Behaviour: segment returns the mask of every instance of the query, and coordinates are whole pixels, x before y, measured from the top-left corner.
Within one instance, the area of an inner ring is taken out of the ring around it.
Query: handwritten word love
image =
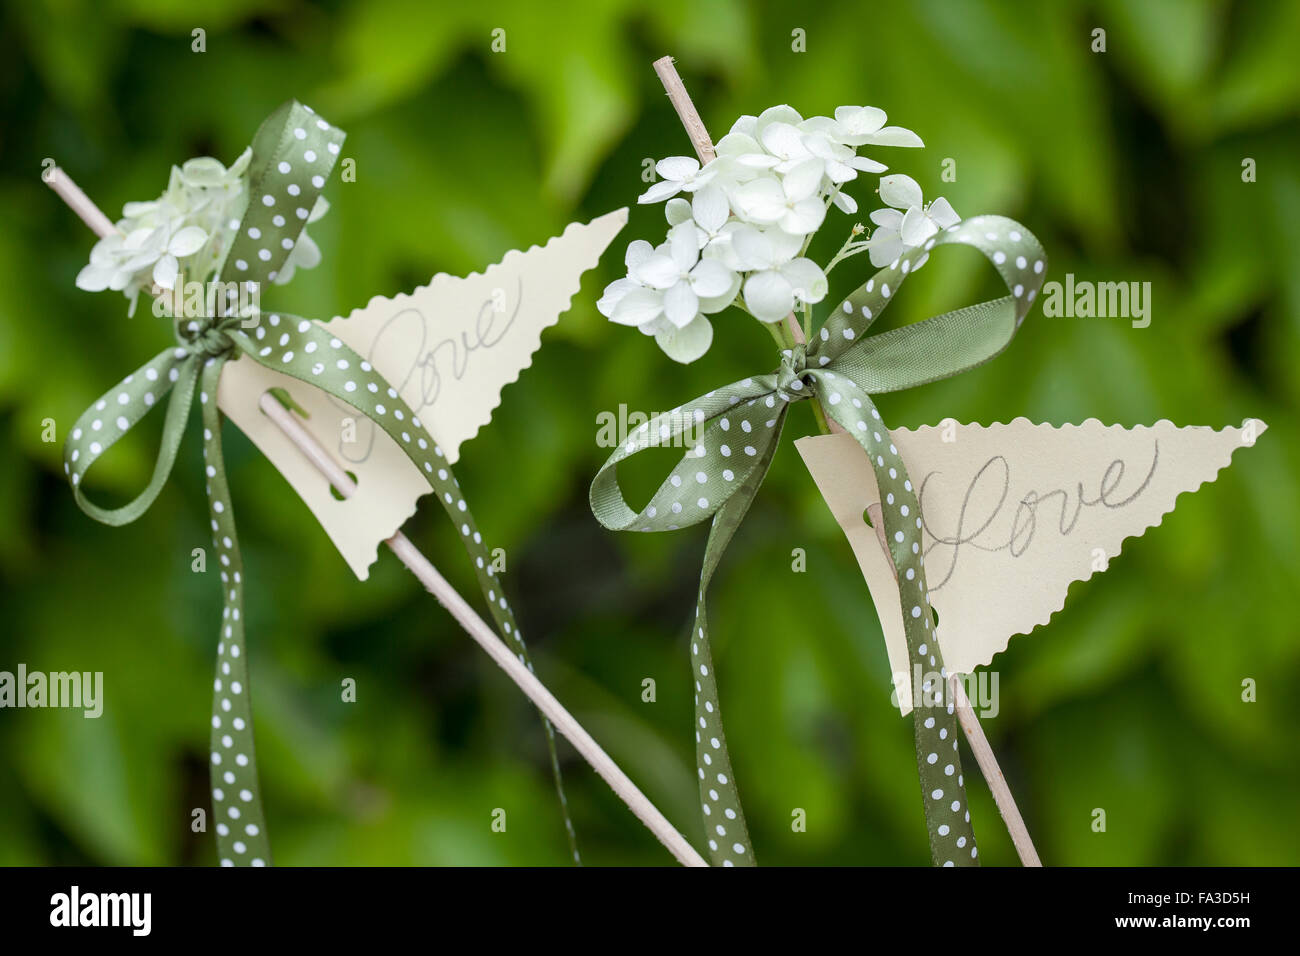
[[[1102,471],[1094,486],[1097,492],[1089,496],[1083,479],[1074,482],[1073,494],[1064,487],[1045,490],[1028,489],[1015,500],[1012,495],[1013,475],[1010,461],[1003,455],[993,455],[977,470],[964,493],[954,530],[945,534],[930,526],[925,503],[927,493],[945,498],[938,479],[942,472],[932,471],[923,477],[918,498],[926,532],[932,539],[925,552],[931,591],[941,588],[955,573],[960,556],[971,549],[992,553],[1005,552],[1013,559],[1026,555],[1039,530],[1040,515],[1047,525],[1053,524],[1063,538],[1076,530],[1085,508],[1122,509],[1136,501],[1150,485],[1159,463],[1159,441],[1154,441],[1149,469],[1132,491],[1123,491],[1128,464],[1122,459],[1113,459]]]

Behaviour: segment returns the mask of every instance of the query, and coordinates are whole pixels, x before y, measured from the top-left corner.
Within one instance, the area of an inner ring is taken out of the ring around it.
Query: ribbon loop
[[[92,518],[110,526],[120,526],[134,521],[148,509],[160,493],[172,470],[192,404],[198,381],[198,360],[183,348],[168,348],[106,393],[81,415],[65,443],[65,469],[79,507]],[[160,446],[153,473],[146,487],[126,505],[111,509],[100,507],[86,498],[81,481],[89,468],[151,410],[159,398],[169,392],[171,396],[167,407]]]
[[[936,865],[970,865],[978,860],[965,797],[953,707],[935,709],[946,676],[929,602],[920,549],[922,523],[914,487],[870,395],[909,388],[957,374],[991,359],[1006,348],[1028,311],[1045,276],[1046,258],[1037,240],[1020,225],[1001,216],[979,216],[943,231],[876,274],[835,308],[810,343],[785,350],[778,370],[719,389],[684,406],[705,409],[710,424],[693,454],[687,452],[643,512],[633,513],[623,499],[613,472],[619,461],[648,447],[641,432],[611,455],[591,484],[592,511],[602,524],[614,530],[665,531],[714,516],[703,562],[691,647],[696,679],[697,762],[707,826],[713,830],[708,843],[715,864],[732,865],[753,860],[722,729],[705,612],[705,598],[710,579],[768,470],[788,403],[815,395],[837,423],[852,435],[869,457],[881,492],[884,529],[898,577],[910,666],[922,670],[923,699],[913,709],[915,743],[932,858]],[[971,244],[989,258],[1011,294],[868,337],[866,333],[910,274],[923,266],[936,245]],[[740,493],[692,501],[699,489],[715,487],[735,479]],[[737,445],[757,465],[740,473],[733,465]],[[730,823],[714,820],[713,813],[721,812]]]
[[[220,316],[174,319],[176,342],[96,402],[77,422],[65,447],[65,468],[79,506],[94,519],[116,526],[136,520],[156,499],[171,472],[196,393],[202,404],[206,485],[214,547],[219,558],[224,606],[214,685],[211,745],[211,774],[218,853],[222,865],[265,865],[270,859],[253,739],[252,715],[243,632],[243,571],[222,455],[217,389],[224,362],[238,353],[332,393],[378,423],[418,466],[461,533],[462,543],[475,565],[478,583],[503,641],[531,668],[525,646],[484,543],[448,463],[412,411],[366,361],[312,321],[272,313],[257,324],[254,339],[243,330],[243,316],[229,316],[224,308]],[[278,108],[257,130],[249,166],[250,197],[221,271],[222,282],[259,285],[293,267],[289,259],[319,199],[345,135],[302,105],[292,101]],[[86,469],[143,417],[168,390],[171,394],[154,474],[145,490],[125,507],[109,510],[90,503],[80,489]],[[580,863],[562,783],[552,726],[543,718],[551,765],[573,856]],[[272,328],[275,345],[262,343]]]
[[[310,108],[293,100],[282,105],[264,121],[254,138],[249,169],[250,199],[220,275],[224,282],[275,281],[282,271],[317,203],[345,139],[345,133],[317,116]]]
[[[748,378],[711,392],[670,412],[659,414],[634,430],[604,464],[592,483],[590,498],[593,513],[600,523],[611,530],[659,531],[682,528],[711,518],[761,464],[770,445],[776,441],[788,402],[776,395],[779,373]],[[617,463],[648,449],[663,446],[687,449],[644,508],[636,512],[626,503],[617,480]]]
[[[1046,272],[1046,255],[1037,239],[1016,221],[1001,216],[985,215],[971,218],[945,230],[881,269],[830,313],[810,348],[811,365],[820,368],[844,361],[846,371],[871,375],[872,384],[859,380],[872,393],[901,390],[955,375],[998,355],[1009,343],[1031,307]],[[864,334],[882,313],[906,279],[928,262],[932,248],[943,245],[972,245],[992,263],[1011,295],[973,305],[869,337]]]

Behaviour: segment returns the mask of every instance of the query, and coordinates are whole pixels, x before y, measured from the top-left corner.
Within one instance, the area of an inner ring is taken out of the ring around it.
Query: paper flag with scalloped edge
[[[1009,424],[945,424],[892,430],[891,437],[915,482],[923,527],[923,553],[931,603],[938,615],[936,633],[947,668],[962,675],[990,662],[1015,634],[1027,634],[1063,608],[1070,585],[1106,568],[1128,538],[1142,535],[1175,507],[1179,495],[1214,481],[1238,448],[1251,445],[1267,426],[1250,418],[1240,428],[1178,427],[1167,421],[1131,428],[1088,420],[1080,425],[1051,426],[1018,418]],[[835,434],[799,438],[795,444],[836,520],[846,534],[868,584],[884,633],[899,708],[906,715],[912,708],[914,675],[909,674],[899,595],[893,569],[863,513],[881,501],[870,463],[851,435]]]
[[[505,387],[530,365],[544,329],[556,323],[579,288],[582,274],[593,267],[628,218],[625,207],[583,224],[570,224],[561,235],[525,252],[511,251],[500,262],[462,279],[442,273],[409,294],[372,298],[366,306],[323,326],[371,363],[419,416],[450,464],[457,460],[460,446],[489,421]],[[431,488],[423,475],[386,431],[327,393],[243,357],[227,364],[219,384],[218,405],[272,462],[308,506],[359,579],[366,580],[380,543],[397,531]],[[358,491],[344,501],[334,497],[326,480],[257,406],[263,394],[271,388],[284,389],[304,414],[305,428],[355,476]],[[255,336],[275,338],[278,316],[263,314]]]

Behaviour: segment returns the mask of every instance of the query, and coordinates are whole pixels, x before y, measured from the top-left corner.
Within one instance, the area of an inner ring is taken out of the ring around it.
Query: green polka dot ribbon
[[[223,460],[217,390],[223,363],[242,354],[265,366],[321,388],[378,423],[420,469],[459,532],[500,635],[531,670],[527,651],[485,544],[443,452],[395,390],[364,359],[314,321],[281,313],[247,318],[235,315],[173,319],[178,346],[167,348],[100,398],[76,422],[65,448],[65,467],[79,507],[96,520],[115,526],[132,522],[147,510],[169,478],[197,394],[202,413],[206,485],[215,552],[219,557],[224,606],[218,644],[210,738],[213,811],[219,859],[222,865],[267,865],[271,858],[255,756],[242,597],[245,579]],[[220,277],[227,287],[273,280],[295,246],[337,158],[344,135],[305,106],[290,101],[265,120],[253,141],[248,210],[239,222]],[[88,469],[159,402],[169,396],[154,474],[143,491],[128,504],[109,510],[86,498],[83,479]],[[544,721],[551,762],[572,853],[579,858],[566,804],[551,725]]]
[[[913,484],[871,398],[874,394],[906,389],[955,375],[994,358],[1008,345],[1030,308],[1046,272],[1046,257],[1038,241],[1021,225],[999,216],[979,216],[944,231],[881,270],[835,309],[810,343],[784,351],[779,369],[722,387],[642,424],[608,459],[593,481],[589,497],[594,515],[608,529],[650,532],[672,530],[713,518],[705,551],[689,651],[694,687],[698,777],[708,845],[714,865],[753,865],[754,857],[727,748],[708,636],[706,594],[712,575],[759,488],[773,459],[789,403],[816,397],[828,414],[857,440],[869,456],[882,498],[883,523],[898,576],[910,667],[922,675],[922,699],[914,701],[913,720],[917,760],[932,859],[936,865],[974,865],[979,862],[964,789],[953,704],[945,701],[944,670],[926,584],[919,509]],[[992,262],[1011,294],[869,337],[865,334],[910,274],[922,266],[935,246],[954,244],[975,246]],[[643,509],[635,511],[625,502],[616,477],[618,463],[648,448],[670,444],[687,432],[698,437]]]

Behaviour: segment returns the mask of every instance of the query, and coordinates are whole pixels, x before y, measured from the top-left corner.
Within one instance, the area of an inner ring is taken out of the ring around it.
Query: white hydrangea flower
[[[823,163],[809,154],[806,159],[789,168],[784,176],[762,176],[738,187],[731,198],[737,213],[745,221],[758,225],[775,225],[783,231],[795,236],[804,237],[819,228],[825,217],[826,205],[819,193],[823,177]],[[784,124],[774,124],[770,129]]]
[[[754,139],[742,133],[729,133],[715,145],[716,158],[708,165],[718,171],[713,183],[721,188],[729,195],[738,186],[766,173],[776,162],[775,158],[768,155]]]
[[[759,140],[765,152],[777,161],[772,166],[778,173],[787,173],[813,156],[805,142],[802,132],[793,124],[777,121],[769,124],[763,129]]]
[[[810,259],[798,256],[800,240],[781,230],[760,230],[751,226],[745,226],[735,231],[732,238],[733,249],[748,275],[744,284],[744,297],[746,305],[754,316],[764,322],[778,322],[791,312],[796,302],[817,303],[827,294],[828,282],[821,268]]]
[[[644,334],[653,335],[663,351],[677,362],[688,363],[705,354],[712,341],[712,325],[705,316],[721,311],[733,302],[740,287],[740,278],[715,258],[701,259],[696,224],[688,219],[671,229],[668,242],[656,249],[641,239],[629,244],[625,260],[629,275],[609,285],[597,305],[599,311],[614,322],[638,327]]]
[[[960,222],[960,218],[947,200],[940,197],[925,207],[920,186],[909,176],[897,174],[881,178],[879,192],[881,199],[891,207],[874,211],[869,218],[878,226],[869,238],[867,248],[872,264],[879,268],[891,263],[908,249],[919,247],[940,231]]]
[[[653,333],[656,343],[669,358],[681,364],[688,364],[703,356],[711,345],[713,337],[713,328],[711,322],[701,313],[684,327],[678,327],[670,323],[663,323],[654,328]]]
[[[750,224],[742,222],[736,219],[732,219],[725,223],[715,236],[709,240],[701,254],[706,257],[719,259],[729,270],[739,273],[745,272],[745,266],[734,250],[733,238],[736,233],[744,229],[751,228]]]
[[[896,126],[884,127],[887,113],[874,107],[841,106],[835,110],[835,122],[839,128],[839,142],[851,146],[872,145],[919,148],[924,145],[921,139],[912,131]]]
[[[631,277],[638,265],[650,257],[654,250],[649,242],[637,239],[630,243],[625,253],[625,265],[629,275],[608,284],[597,304],[597,310],[611,320],[625,325],[640,326],[642,322],[635,301],[624,308],[620,309],[623,299],[631,293],[644,288],[640,283]]]
[[[886,208],[873,211],[870,215],[870,220],[877,226],[868,239],[867,249],[871,263],[879,269],[897,259],[906,249],[901,239],[901,225],[904,213],[896,209]]]
[[[147,276],[162,288],[173,289],[178,271],[178,259],[193,255],[208,241],[208,234],[196,225],[184,225],[185,216],[168,204],[159,203],[143,218],[123,219],[118,227],[124,231],[100,239],[92,249],[89,264],[80,271],[76,279],[77,287],[87,291],[126,290],[134,283],[139,287]]]
[[[843,135],[838,123],[826,117],[814,117],[800,125],[803,141],[810,155],[822,163],[826,183],[831,187],[830,198],[835,205],[847,214],[854,214],[858,208],[856,200],[840,188],[845,184],[856,179],[859,172],[878,173],[883,172],[889,167],[868,157],[857,155],[855,148],[842,142]]]
[[[150,251],[141,255],[158,255],[152,269],[152,278],[159,287],[170,290],[174,288],[179,269],[179,258],[187,257],[201,249],[208,239],[208,234],[198,226],[182,226],[176,230],[177,223],[169,221],[145,239],[145,246]]]
[[[210,268],[207,259],[232,208],[239,204],[245,187],[243,177],[252,153],[248,150],[228,169],[214,159],[192,159],[181,167],[173,167],[167,190],[155,201],[126,203],[115,233],[100,239],[91,251],[89,264],[78,273],[75,285],[87,291],[121,290],[130,301],[129,311],[133,315],[141,288],[154,285],[172,290],[184,259],[187,270],[193,262],[199,272]]]
[[[680,197],[669,200],[665,209],[666,219],[672,227],[691,222],[696,226],[696,236],[699,248],[704,249],[711,242],[718,238],[731,213],[728,197],[722,189],[714,184],[695,192],[690,202]]]
[[[666,352],[679,361],[692,361],[711,343],[712,327],[705,318],[732,303],[740,291],[747,310],[766,323],[782,320],[798,303],[817,303],[828,293],[825,274],[817,264],[799,254],[810,237],[821,227],[830,204],[852,214],[858,203],[842,189],[864,172],[881,173],[888,168],[870,157],[856,155],[859,145],[922,146],[920,138],[906,129],[884,126],[885,112],[871,107],[839,107],[834,117],[816,116],[806,119],[789,105],[778,105],[756,115],[741,116],[716,146],[716,157],[703,167],[691,157],[668,157],[655,165],[660,178],[637,201],[645,203],[667,200],[668,240],[657,249],[642,241],[628,246],[628,276],[609,285],[598,304],[601,312],[614,321],[654,335]],[[907,210],[887,209],[894,234],[914,236],[952,211],[939,200],[907,220]],[[884,227],[878,244],[883,246],[891,230]]]
[[[741,115],[733,125],[731,132],[744,134],[761,143],[765,129],[772,123],[784,123],[790,125],[797,125],[803,121],[803,117],[794,109],[788,105],[784,104],[768,108],[757,117],[750,115]]]
[[[737,181],[745,181],[776,165],[780,161],[764,152],[762,146],[750,135],[733,129],[715,145],[718,163],[725,165],[729,170],[733,179]]]
[[[638,203],[645,204],[662,201],[676,195],[680,192],[692,192],[705,186],[716,174],[717,170],[710,166],[702,169],[699,162],[694,158],[682,156],[664,158],[656,164],[656,171],[661,178],[638,198]]]
[[[206,282],[221,270],[250,197],[247,173],[252,154],[248,148],[228,168],[212,157],[194,158],[172,169],[167,190],[155,201],[126,203],[115,234],[102,238],[92,250],[89,263],[77,276],[77,287],[90,291],[109,289],[123,292],[130,301],[129,314],[134,314],[140,291],[153,287],[173,289],[182,270],[188,281]],[[288,282],[297,267],[312,268],[320,262],[320,250],[304,230],[275,278],[277,284]],[[320,196],[307,221],[316,222],[328,209],[328,202]]]
[[[675,327],[683,328],[702,312],[715,312],[729,304],[739,288],[739,277],[715,258],[701,259],[695,223],[685,222],[671,228],[665,249],[657,251],[636,266],[633,277],[645,286],[662,292],[664,314]]]

